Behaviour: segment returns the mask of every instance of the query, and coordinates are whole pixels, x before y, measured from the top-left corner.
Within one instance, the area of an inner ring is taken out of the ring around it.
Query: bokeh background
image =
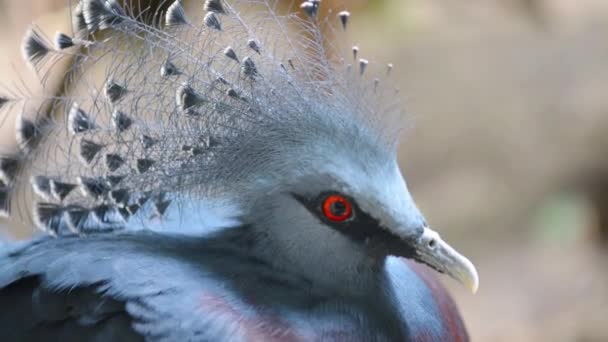
[[[608,0],[460,0],[323,0],[323,7],[352,11],[349,39],[361,47],[362,56],[376,62],[395,64],[394,75],[408,106],[408,127],[399,158],[415,198],[430,222],[450,242],[474,261],[481,275],[481,288],[474,297],[447,279],[475,341],[608,341]],[[33,94],[42,91],[20,58],[20,38],[32,20],[50,36],[57,30],[70,32],[65,0],[0,0],[0,68],[1,90],[13,91],[20,77]],[[0,149],[14,149],[12,116],[8,115],[0,126]],[[4,224],[0,231],[15,237],[27,237],[33,230]],[[50,80],[49,87],[58,86],[62,79]]]

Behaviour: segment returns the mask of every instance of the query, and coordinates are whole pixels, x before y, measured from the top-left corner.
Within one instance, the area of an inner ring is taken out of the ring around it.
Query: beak
[[[425,227],[422,235],[416,241],[414,245],[417,260],[428,265],[439,272],[447,274],[467,287],[472,293],[476,293],[479,285],[479,280],[477,271],[474,265],[466,258],[441,239],[438,233],[430,229]]]

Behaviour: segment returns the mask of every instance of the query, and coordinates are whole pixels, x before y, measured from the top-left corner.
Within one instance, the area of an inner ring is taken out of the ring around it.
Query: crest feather
[[[117,229],[136,219],[144,222],[154,218],[176,217],[171,212],[180,210],[180,199],[246,198],[255,194],[261,178],[271,175],[280,182],[312,167],[302,160],[322,160],[323,155],[292,157],[324,149],[339,150],[356,157],[352,151],[369,150],[378,158],[394,153],[400,128],[393,120],[401,115],[398,98],[387,80],[393,65],[383,66],[365,58],[364,50],[339,44],[340,37],[324,33],[338,26],[337,36],[350,25],[350,13],[345,10],[323,19],[320,0],[303,1],[298,8],[304,16],[276,12],[276,2],[269,0],[207,0],[198,4],[201,10],[188,13],[180,0],[167,4],[166,10],[148,11],[153,18],[142,19],[141,11],[117,0],[80,0],[73,11],[74,36],[58,33],[51,44],[36,26],[27,31],[22,46],[24,58],[36,68],[50,57],[74,56],[74,62],[66,77],[66,92],[46,99],[36,112],[46,119],[22,117],[18,121],[16,135],[20,147],[19,154],[0,156],[0,214],[8,215],[15,198],[33,192],[41,202],[25,211],[41,228],[54,234]],[[0,109],[13,108],[20,100],[0,95]]]

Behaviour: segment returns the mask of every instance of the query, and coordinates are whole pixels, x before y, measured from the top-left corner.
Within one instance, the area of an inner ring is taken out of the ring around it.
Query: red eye
[[[342,196],[338,195],[330,195],[324,200],[322,208],[324,215],[329,219],[336,222],[340,222],[344,221],[348,219],[352,216],[352,208],[351,204],[347,199]]]

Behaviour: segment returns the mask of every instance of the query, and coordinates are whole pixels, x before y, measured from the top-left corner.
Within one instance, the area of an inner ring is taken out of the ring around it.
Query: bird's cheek
[[[363,244],[367,254],[372,258],[382,262],[389,255],[402,257],[411,258],[411,249],[397,237],[387,234],[381,233],[383,234],[378,234],[372,235],[364,239]]]

